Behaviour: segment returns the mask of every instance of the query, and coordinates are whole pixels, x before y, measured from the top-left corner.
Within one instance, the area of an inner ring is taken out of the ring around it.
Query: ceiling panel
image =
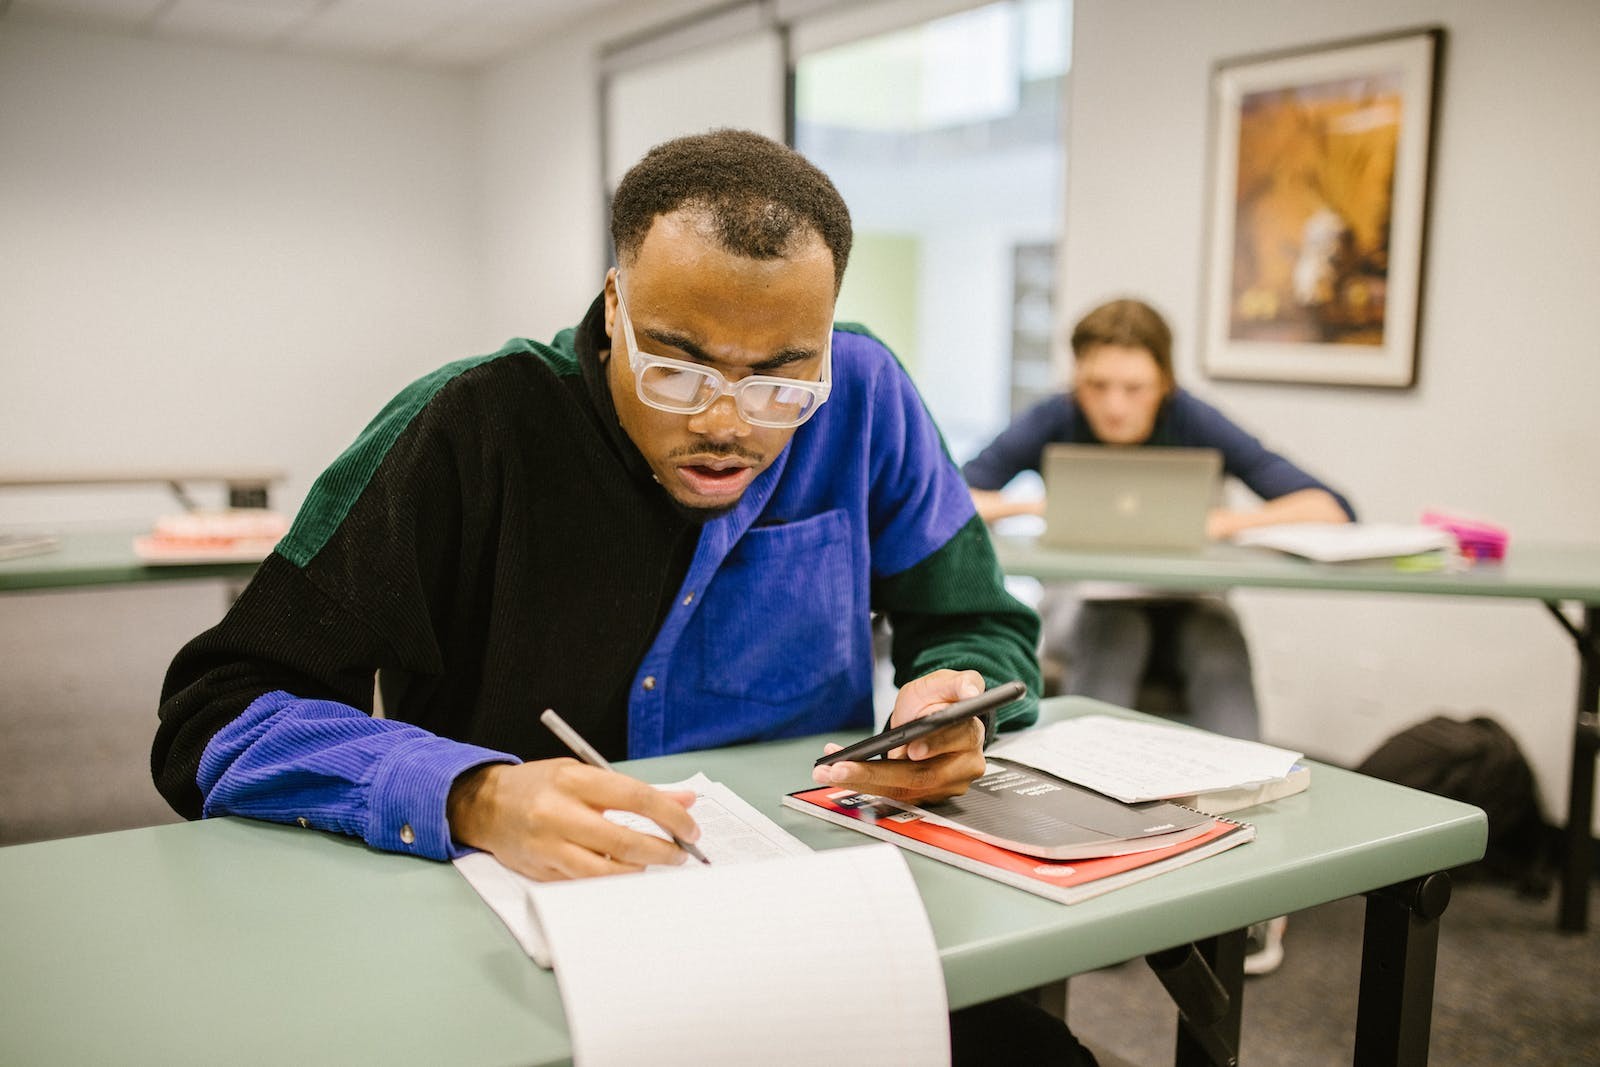
[[[4,18],[22,17],[74,23],[112,31],[273,47],[282,50],[327,51],[434,66],[473,67],[489,62],[537,39],[538,35],[582,15],[612,6],[617,0],[14,0],[8,9],[0,0]]]
[[[470,5],[448,0],[339,0],[296,29],[287,44],[386,56],[446,30],[468,15]]]
[[[123,29],[146,21],[171,0],[14,0],[7,13],[53,16],[80,22],[100,24],[110,28]]]
[[[261,3],[244,3],[237,0],[177,0],[159,11],[149,25],[155,32],[232,43],[263,43],[272,42],[290,31],[315,11],[318,0],[271,0]]]

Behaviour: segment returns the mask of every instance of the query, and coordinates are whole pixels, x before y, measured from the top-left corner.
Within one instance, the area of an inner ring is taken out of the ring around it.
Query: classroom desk
[[[239,819],[217,820],[0,848],[0,978],[6,1023],[0,1027],[0,1063],[98,1062],[180,1064],[239,1058],[264,1062],[559,1063],[571,1056],[556,979],[532,963],[451,866],[374,852],[352,839]],[[920,856],[905,854],[931,918],[952,1008],[1024,990],[1135,957],[1199,941],[1226,989],[1241,990],[1244,925],[1353,894],[1368,893],[1355,1063],[1426,1063],[1438,916],[1448,899],[1448,869],[1482,856],[1485,816],[1475,808],[1318,764],[1310,791],[1250,810],[1259,839],[1218,856],[1076,905],[1063,906]],[[667,783],[704,769],[817,849],[864,844],[865,836],[780,807],[780,793],[806,787],[821,739],[803,739],[636,761],[623,766],[642,779]],[[1096,711],[1136,715],[1076,697],[1046,701],[1045,718]],[[1180,1064],[1208,1062],[1185,1026],[1178,1039]],[[1237,1046],[1240,1001],[1236,995],[1218,1027]]]
[[[166,487],[186,509],[192,510],[196,507],[187,489],[193,483],[214,483],[224,486],[229,507],[268,507],[271,487],[284,481],[287,473],[278,468],[204,467],[155,467],[142,468],[79,470],[28,470],[0,469],[0,490],[14,488],[75,489],[112,486],[120,487],[158,485]]]
[[[152,582],[221,578],[240,583],[248,581],[260,564],[254,563],[215,563],[188,565],[150,565],[140,560],[133,551],[132,538],[146,531],[125,527],[71,529],[60,532],[61,545],[52,551],[8,560],[0,560],[0,593],[41,590],[56,590]]]
[[[1407,571],[1386,560],[1339,564],[1320,564],[1263,549],[1217,543],[1191,553],[1088,551],[1043,548],[1034,537],[998,535],[993,539],[1004,572],[1049,581],[1110,580],[1188,591],[1219,591],[1232,587],[1250,587],[1528,599],[1540,601],[1574,641],[1580,661],[1558,922],[1563,931],[1583,932],[1588,926],[1588,884],[1593,862],[1592,827],[1596,758],[1600,751],[1600,559],[1600,545],[1512,543],[1505,560],[1480,564],[1463,571]],[[1563,602],[1581,605],[1582,620],[1576,626],[1559,610]]]

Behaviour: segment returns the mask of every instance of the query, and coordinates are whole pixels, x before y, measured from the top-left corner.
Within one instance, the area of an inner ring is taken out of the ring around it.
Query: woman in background
[[[1207,537],[1221,541],[1251,526],[1300,522],[1341,523],[1354,520],[1354,511],[1340,494],[1258,441],[1215,408],[1177,386],[1173,372],[1170,329],[1160,314],[1143,301],[1121,298],[1093,309],[1076,324],[1070,339],[1074,362],[1071,391],[1049,398],[1021,415],[962,470],[980,515],[988,522],[1014,514],[1043,514],[1044,501],[1007,499],[1000,491],[1022,470],[1040,471],[1045,446],[1054,443],[1101,445],[1114,448],[1179,447],[1216,449],[1221,455],[1224,473],[1238,479],[1262,501],[1254,510],[1215,508],[1207,516]],[[1213,732],[1250,740],[1259,738],[1259,717],[1246,642],[1235,613],[1222,597],[1125,588],[1091,597],[1088,590],[1059,587],[1048,590],[1041,604],[1043,658],[1065,667],[1065,692],[1134,708],[1141,683],[1151,671],[1175,677],[1188,720]],[[1247,941],[1246,973],[1267,974],[1282,962],[1283,917],[1252,926]]]

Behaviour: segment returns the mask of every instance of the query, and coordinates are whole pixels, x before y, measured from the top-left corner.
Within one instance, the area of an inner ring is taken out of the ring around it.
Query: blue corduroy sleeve
[[[277,690],[259,698],[208,742],[200,762],[196,781],[204,798],[203,816],[238,815],[270,821],[292,823],[359,837],[375,848],[443,860],[469,852],[451,839],[445,805],[453,781],[468,769],[491,762],[520,763],[511,755],[439,737],[413,725],[375,718],[334,701],[301,699]]]

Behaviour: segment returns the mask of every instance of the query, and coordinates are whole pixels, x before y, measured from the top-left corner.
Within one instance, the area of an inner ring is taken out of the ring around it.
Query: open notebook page
[[[719,867],[788,855],[809,854],[811,849],[725,786],[699,773],[686,781],[664,785],[658,788],[695,791],[696,799],[690,810],[702,832],[699,846],[713,865]],[[543,968],[552,966],[543,933],[531,909],[531,894],[543,885],[507,868],[489,853],[476,852],[457,858],[453,864],[509,929],[520,945]],[[662,837],[668,837],[655,824],[632,813],[612,811],[607,816],[631,828]],[[690,861],[682,865],[652,867],[649,872],[678,872],[702,865]]]
[[[947,1004],[937,948],[920,897],[899,850],[884,843],[727,866],[698,866],[681,877],[617,877],[548,884],[534,894],[534,906],[548,939],[571,1036],[575,1063],[590,1067],[639,1064],[676,1065],[838,1062],[930,1064],[949,1063]]]

